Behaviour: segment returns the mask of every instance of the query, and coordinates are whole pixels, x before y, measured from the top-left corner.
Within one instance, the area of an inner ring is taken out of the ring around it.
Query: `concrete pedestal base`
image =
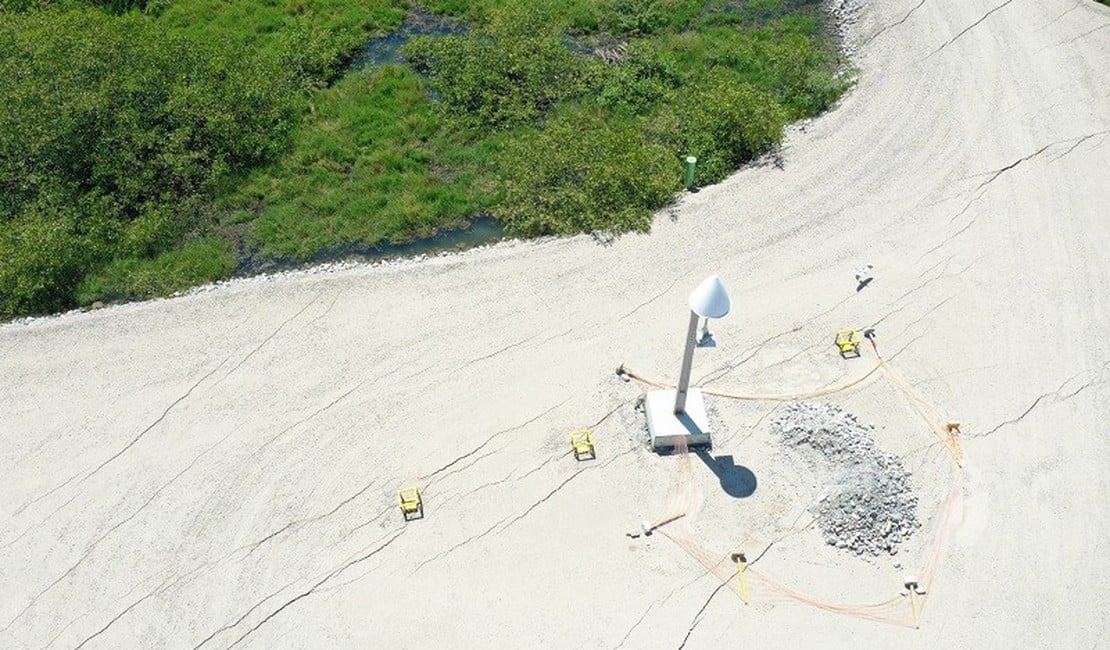
[[[701,390],[689,389],[684,412],[676,415],[673,410],[677,391],[673,390],[657,390],[648,392],[645,399],[645,411],[653,449],[658,450],[671,450],[684,443],[687,447],[704,446],[711,446],[710,430]]]

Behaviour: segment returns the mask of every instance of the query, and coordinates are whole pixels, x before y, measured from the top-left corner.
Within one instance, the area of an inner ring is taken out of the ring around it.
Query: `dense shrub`
[[[63,309],[72,304],[72,289],[90,266],[89,254],[85,246],[86,240],[77,233],[72,214],[43,206],[41,210],[29,210],[20,218],[0,222],[0,316],[6,316]]]
[[[534,8],[497,13],[489,26],[468,35],[416,38],[405,47],[405,55],[417,71],[428,76],[433,90],[452,119],[462,125],[484,129],[506,128],[534,121],[557,102],[584,93],[589,87],[592,76],[590,62],[569,50],[549,23],[547,14]]]
[[[654,34],[666,28],[681,30],[687,27],[691,22],[705,11],[707,3],[705,0],[602,0],[598,3],[599,23],[601,28],[613,34],[633,36],[645,36]]]
[[[637,114],[645,114],[662,102],[673,100],[682,80],[676,65],[668,58],[646,48],[636,48],[630,54],[627,60],[608,69],[599,94],[599,99],[602,105],[615,110]]]
[[[214,43],[195,41],[164,32],[144,16],[132,13],[117,18],[93,9],[62,12],[46,11],[6,16],[0,34],[0,146],[0,222],[12,221],[0,246],[0,299],[5,313],[54,309],[66,303],[82,274],[115,255],[151,255],[173,247],[183,235],[200,226],[202,201],[231,175],[272,158],[284,147],[295,116],[296,96],[273,61]],[[15,251],[9,248],[20,241],[34,242],[37,251]],[[15,276],[43,267],[36,279],[15,281]],[[45,267],[39,252],[49,249],[58,258]],[[85,227],[91,220],[108,225],[92,230]],[[98,248],[95,256],[82,250],[90,245]],[[60,213],[57,205],[73,206]]]
[[[725,74],[717,74],[695,92],[690,93],[682,112],[683,121],[672,128],[678,134],[677,151],[698,157],[698,184],[717,182],[733,171],[742,163],[763,154],[780,142],[788,114],[772,96]]]
[[[611,233],[648,229],[652,212],[665,203],[678,186],[679,170],[677,161],[665,147],[645,142],[634,124],[626,121],[604,120],[598,115],[581,110],[566,115],[548,125],[546,129],[516,142],[501,156],[503,198],[493,211],[511,233],[528,236],[556,233],[602,232]]]

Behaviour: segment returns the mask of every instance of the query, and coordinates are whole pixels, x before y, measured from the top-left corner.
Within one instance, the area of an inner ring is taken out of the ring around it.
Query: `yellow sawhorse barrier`
[[[846,358],[850,355],[853,357],[860,357],[859,346],[862,341],[861,337],[858,331],[854,329],[844,329],[837,332],[835,338],[835,342],[842,357]]]
[[[570,442],[572,450],[576,460],[582,460],[584,456],[591,459],[596,458],[596,454],[593,440],[592,429],[586,429],[576,430],[570,434]]]
[[[421,520],[424,516],[422,497],[418,488],[413,487],[400,490],[398,496],[403,517],[408,522],[413,515],[418,515]]]

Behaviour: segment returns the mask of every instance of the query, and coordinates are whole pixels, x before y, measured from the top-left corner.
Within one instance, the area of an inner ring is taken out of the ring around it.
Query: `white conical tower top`
[[[729,313],[731,306],[731,300],[721,280],[717,274],[707,278],[696,287],[689,297],[689,305],[692,311],[702,317],[718,319],[723,317]]]

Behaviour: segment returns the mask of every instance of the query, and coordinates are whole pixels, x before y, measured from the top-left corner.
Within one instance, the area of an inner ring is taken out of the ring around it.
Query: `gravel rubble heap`
[[[879,448],[872,437],[872,426],[864,424],[835,404],[789,402],[771,424],[772,430],[788,445],[798,448],[809,447],[814,464],[826,467],[833,474],[833,485],[811,510],[816,518],[827,544],[858,555],[896,554],[900,543],[908,539],[920,525],[916,515],[917,498],[912,492],[909,482],[909,474],[898,457]]]

